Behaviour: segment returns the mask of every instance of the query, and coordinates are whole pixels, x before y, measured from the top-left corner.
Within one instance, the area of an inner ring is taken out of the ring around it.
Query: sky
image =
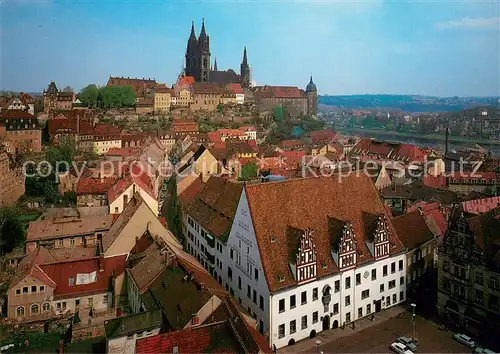
[[[40,92],[53,80],[61,88],[69,85],[77,91],[89,84],[105,85],[110,76],[149,77],[168,84],[174,83],[182,67],[192,20],[198,35],[203,17],[211,44],[212,61],[217,57],[218,69],[234,68],[238,73],[244,46],[246,46],[253,79],[259,85],[288,85],[306,88],[311,73],[320,94],[415,94],[445,96],[500,96],[500,1],[447,0],[433,1],[364,0],[323,1],[249,0],[244,1],[112,0],[0,0],[1,16],[1,90]]]

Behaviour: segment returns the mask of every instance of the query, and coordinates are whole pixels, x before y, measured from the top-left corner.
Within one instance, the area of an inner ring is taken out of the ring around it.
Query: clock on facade
[[[369,272],[367,271],[365,271],[363,275],[365,279],[366,278],[369,276]]]

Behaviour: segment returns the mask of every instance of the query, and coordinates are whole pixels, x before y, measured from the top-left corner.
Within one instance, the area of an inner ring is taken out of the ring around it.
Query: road
[[[402,336],[412,337],[412,331],[411,314],[406,313],[404,318],[394,318],[352,334],[352,335],[337,339],[329,343],[326,343],[318,348],[313,348],[305,352],[313,353],[317,353],[321,351],[325,353],[391,353],[389,346],[397,337]],[[434,323],[417,316],[416,319],[416,337],[418,341],[418,347],[417,352],[422,353],[471,353],[470,349],[453,340],[453,333],[448,331],[441,331],[438,326]],[[340,328],[335,330],[343,331]]]

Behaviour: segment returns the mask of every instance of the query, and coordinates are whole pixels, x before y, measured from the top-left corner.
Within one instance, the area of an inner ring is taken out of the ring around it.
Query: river
[[[372,132],[374,131],[364,132],[361,130],[354,131],[345,131],[345,134],[350,135],[358,135],[364,137],[374,138],[378,140],[381,140],[412,144],[418,146],[426,146],[440,151],[444,151],[444,146],[445,144],[443,140],[432,140],[428,138],[419,138],[418,135],[411,137],[403,136],[389,132]],[[464,142],[450,141],[450,149],[455,150],[462,149],[468,147],[472,147],[474,143],[473,141],[469,142]],[[500,157],[500,144],[493,142],[487,145],[481,145],[486,149],[490,149],[494,157]],[[339,131],[344,132],[341,128]]]

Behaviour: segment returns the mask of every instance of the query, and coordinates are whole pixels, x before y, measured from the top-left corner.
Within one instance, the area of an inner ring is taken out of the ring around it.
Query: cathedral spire
[[[242,64],[244,65],[248,65],[247,58],[247,50],[245,45],[244,49],[243,60]]]
[[[217,63],[217,59],[215,58],[213,71],[218,71]]]
[[[206,33],[204,21],[204,17],[202,20],[202,26],[200,34],[200,38],[204,38],[206,37]]]
[[[194,21],[192,21],[192,24],[190,36],[189,40],[192,41],[192,40],[196,41],[197,40],[194,27]]]

